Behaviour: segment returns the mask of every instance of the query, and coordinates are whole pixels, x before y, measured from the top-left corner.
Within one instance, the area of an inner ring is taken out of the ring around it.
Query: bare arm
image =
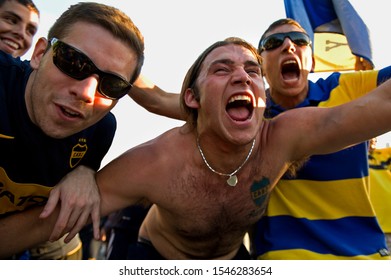
[[[34,207],[36,208],[29,209],[22,212],[10,215],[7,217],[0,219],[0,259],[8,258],[14,254],[21,252],[27,248],[30,248],[42,242],[49,240],[52,229],[57,219],[58,213],[57,211],[45,219],[39,218],[39,215],[43,208],[44,207]]]
[[[289,138],[289,140],[293,161],[314,154],[324,154],[334,152],[342,149],[351,145],[359,143],[385,133],[391,130],[391,80],[389,80],[366,95],[360,98],[342,105],[330,108],[303,108],[295,110],[290,110],[272,120],[273,126],[280,127],[276,130],[278,135],[277,138],[281,140],[280,145]]]
[[[140,75],[130,92],[129,95],[134,101],[143,107],[150,112],[160,115],[175,119],[181,120],[185,119],[183,115],[180,108],[180,101],[179,94],[169,93],[163,90],[148,80],[145,76]]]
[[[105,216],[113,212],[138,203],[146,198],[143,189],[148,189],[148,179],[152,175],[144,175],[147,174],[146,170],[150,170],[153,163],[149,157],[149,152],[141,148],[136,147],[129,150],[109,163],[96,174],[96,179],[101,195],[101,214]]]
[[[0,219],[0,259],[24,250],[42,242],[49,240],[53,241],[59,239],[66,232],[70,233],[64,241],[69,242],[84,226],[88,220],[93,222],[94,230],[94,237],[99,239],[100,211],[100,198],[97,186],[95,180],[95,171],[85,166],[80,166],[65,176],[52,190],[48,201],[45,207],[35,207],[15,214],[11,214],[5,218]]]
[[[172,177],[176,169],[181,171],[181,166],[176,164],[174,151],[178,151],[179,144],[177,139],[180,129],[174,128],[164,133],[156,138],[130,149],[109,163],[97,173],[96,181],[98,185],[101,196],[101,215],[105,216],[120,209],[147,201],[150,203],[158,203],[166,194],[166,187],[172,185]]]

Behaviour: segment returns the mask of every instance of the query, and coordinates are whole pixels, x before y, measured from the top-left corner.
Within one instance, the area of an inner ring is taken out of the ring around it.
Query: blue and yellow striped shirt
[[[253,239],[253,247],[256,258],[263,259],[390,259],[388,250],[386,249],[385,238],[377,220],[369,196],[368,159],[368,146],[366,142],[332,154],[312,156],[309,160],[298,172],[295,178],[283,177],[272,192],[269,204],[265,215],[256,226]],[[309,81],[309,90],[307,98],[297,108],[310,106],[327,107],[339,105],[357,98],[367,93],[391,75],[391,67],[379,70],[342,73],[334,73],[325,79],[320,79],[316,82]],[[267,105],[267,118],[273,117],[286,110],[279,106],[268,96]]]

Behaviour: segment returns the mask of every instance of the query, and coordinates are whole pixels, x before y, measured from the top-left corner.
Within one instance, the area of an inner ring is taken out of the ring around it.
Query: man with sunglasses
[[[270,200],[265,216],[258,223],[252,235],[254,254],[257,259],[389,259],[389,252],[386,247],[384,235],[379,226],[369,197],[368,166],[367,154],[368,146],[367,141],[336,153],[312,156],[294,177],[286,175],[277,183],[275,191],[271,193]],[[316,82],[308,81],[308,74],[314,70],[314,62],[310,39],[303,28],[293,19],[281,19],[271,24],[261,37],[258,50],[263,59],[263,71],[269,86],[267,93],[267,110],[265,116],[271,118],[291,109],[305,107],[330,107],[348,102],[367,93],[378,85],[391,77],[391,67],[377,71],[371,71],[343,73],[333,73],[325,79],[320,79]]]
[[[112,142],[116,127],[115,117],[110,111],[117,103],[119,99],[129,92],[132,84],[139,74],[144,58],[144,44],[142,35],[127,15],[112,7],[95,3],[80,3],[72,6],[60,16],[49,31],[48,39],[40,38],[36,45],[30,61],[22,61],[0,52],[0,107],[0,226],[4,226],[0,232],[9,236],[16,243],[23,243],[26,238],[12,225],[22,225],[28,218],[23,215],[29,211],[46,218],[61,200],[61,211],[56,226],[79,227],[90,218],[93,223],[95,237],[99,237],[99,195],[95,181],[95,174],[99,167]],[[47,247],[38,247],[33,250],[39,255]],[[12,243],[1,241],[0,246],[12,246]],[[44,212],[36,206],[46,205]],[[22,249],[30,248],[38,244],[30,244]],[[6,219],[12,224],[5,224]]]
[[[18,57],[23,55],[30,49],[33,38],[37,31],[39,23],[39,11],[33,2],[29,0],[0,0],[0,50],[1,50],[15,57]]]

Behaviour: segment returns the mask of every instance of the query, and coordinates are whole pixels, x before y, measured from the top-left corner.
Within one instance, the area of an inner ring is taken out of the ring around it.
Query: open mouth
[[[250,96],[246,95],[235,95],[230,98],[226,107],[226,110],[228,114],[231,118],[232,119],[236,121],[244,121],[251,118],[254,108],[252,101]]]
[[[296,80],[299,78],[300,74],[300,69],[298,64],[296,60],[288,60],[283,63],[281,67],[281,72],[284,80],[291,80],[295,79]]]
[[[75,118],[80,117],[80,114],[76,112],[70,110],[61,106],[60,108],[63,114],[68,117],[71,118]]]

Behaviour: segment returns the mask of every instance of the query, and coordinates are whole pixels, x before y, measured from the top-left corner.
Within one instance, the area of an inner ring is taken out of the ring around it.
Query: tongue
[[[291,80],[296,79],[298,78],[296,73],[294,72],[286,72],[282,74],[284,75],[283,76],[284,80]]]
[[[250,115],[250,114],[249,110],[245,107],[238,107],[234,108],[231,108],[227,110],[228,115],[234,120],[237,121],[243,121],[248,119]]]

